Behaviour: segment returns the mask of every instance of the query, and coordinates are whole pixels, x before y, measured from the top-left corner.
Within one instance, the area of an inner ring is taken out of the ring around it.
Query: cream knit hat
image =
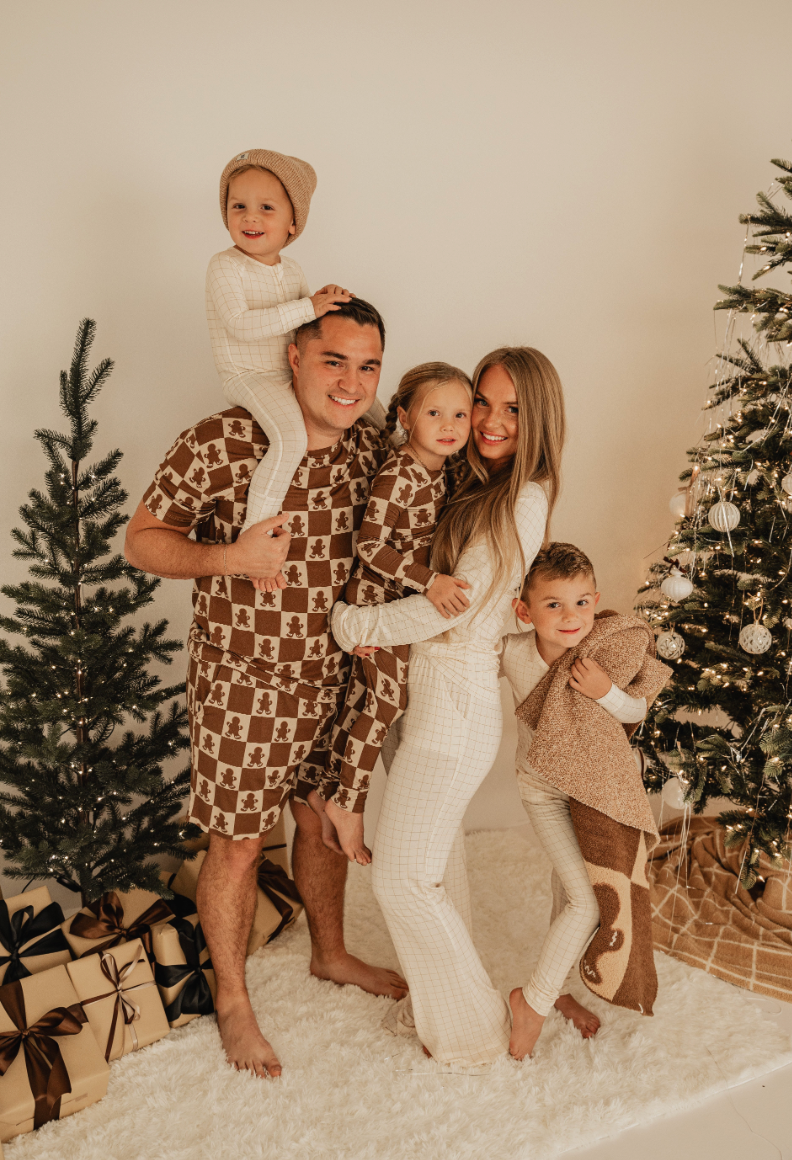
[[[245,166],[256,165],[269,170],[281,181],[291,201],[294,213],[295,233],[285,242],[287,246],[302,233],[306,223],[312,195],[316,187],[317,179],[314,169],[306,162],[294,157],[263,149],[251,149],[236,155],[224,168],[220,181],[220,207],[224,224],[228,229],[227,212],[227,199],[229,182],[234,173]]]

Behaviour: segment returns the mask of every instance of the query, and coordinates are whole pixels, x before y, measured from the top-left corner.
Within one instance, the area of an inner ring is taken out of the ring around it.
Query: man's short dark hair
[[[592,563],[585,553],[574,545],[561,542],[552,542],[538,553],[525,579],[520,599],[527,601],[530,589],[538,579],[571,579],[580,576],[590,576],[596,589],[596,581]]]
[[[374,306],[360,298],[354,298],[347,302],[338,304],[339,308],[300,326],[295,332],[295,343],[301,348],[307,341],[321,336],[323,319],[331,317],[351,319],[361,326],[375,326],[379,332],[383,351],[385,344],[385,327],[383,319]]]

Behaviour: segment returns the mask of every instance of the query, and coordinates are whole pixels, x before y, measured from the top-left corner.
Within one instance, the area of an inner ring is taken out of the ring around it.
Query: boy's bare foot
[[[342,956],[331,961],[322,961],[314,954],[311,963],[310,970],[315,977],[332,981],[339,985],[354,984],[370,994],[387,996],[398,1000],[404,997],[408,992],[407,982],[393,970],[371,966],[345,952]]]
[[[509,998],[513,1019],[512,1030],[509,1045],[509,1052],[516,1060],[523,1060],[526,1056],[530,1056],[541,1032],[545,1018],[536,1012],[526,1001],[521,988],[517,987],[511,991]]]
[[[306,799],[309,806],[319,818],[322,826],[322,842],[335,853],[345,855],[344,851],[339,843],[335,827],[326,811],[326,803],[316,790],[311,790]]]
[[[577,1028],[584,1039],[592,1037],[596,1034],[600,1026],[600,1021],[596,1015],[583,1006],[568,993],[559,997],[554,1004],[555,1008]]]
[[[361,865],[367,865],[371,863],[371,852],[364,843],[364,826],[362,813],[353,813],[340,808],[335,802],[329,800],[325,803],[325,815],[330,821],[334,827],[340,844],[344,853],[352,862],[356,862]]]
[[[228,1063],[237,1070],[248,1070],[260,1077],[279,1077],[281,1073],[281,1066],[271,1046],[263,1037],[248,997],[244,996],[234,1003],[217,1010],[217,1020],[222,1042]]]

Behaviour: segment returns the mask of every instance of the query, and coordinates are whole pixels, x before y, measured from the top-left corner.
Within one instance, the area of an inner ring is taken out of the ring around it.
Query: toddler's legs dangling
[[[247,509],[243,529],[280,513],[293,477],[307,451],[307,437],[303,417],[292,388],[290,378],[277,379],[258,372],[245,372],[226,379],[223,385],[226,399],[230,404],[243,407],[250,412],[265,432],[269,442],[267,453],[254,472],[249,485]]]

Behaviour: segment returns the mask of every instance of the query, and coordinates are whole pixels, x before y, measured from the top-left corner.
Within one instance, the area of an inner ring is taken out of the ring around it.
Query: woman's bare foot
[[[335,802],[329,800],[325,803],[325,815],[334,827],[340,844],[344,853],[352,862],[356,862],[361,865],[368,865],[371,861],[371,853],[364,843],[364,826],[362,813],[353,813],[340,808]]]
[[[335,827],[327,814],[325,801],[315,790],[311,790],[307,797],[307,803],[320,820],[322,828],[322,843],[334,852],[342,855],[346,853],[339,843]]]
[[[431,1053],[423,1044],[422,1046],[421,1044],[423,1053],[430,1059],[432,1059],[433,1058]]]
[[[217,1010],[217,1020],[222,1042],[229,1064],[237,1070],[248,1070],[260,1077],[279,1077],[281,1073],[281,1066],[271,1046],[263,1037],[248,997],[244,996],[236,1002]]]
[[[555,1008],[577,1028],[584,1039],[592,1037],[596,1034],[600,1027],[600,1021],[596,1015],[583,1006],[568,993],[559,997],[554,1004]]]
[[[541,1032],[545,1017],[537,1013],[526,1001],[521,988],[517,987],[511,991],[509,998],[513,1019],[512,1030],[509,1045],[509,1052],[516,1060],[523,1060],[526,1056],[530,1056]]]
[[[398,974],[392,970],[370,966],[354,956],[344,952],[343,956],[331,961],[322,961],[316,955],[312,958],[310,970],[315,977],[332,981],[339,985],[354,984],[370,994],[387,996],[398,1000],[403,998],[408,992],[407,982]]]

